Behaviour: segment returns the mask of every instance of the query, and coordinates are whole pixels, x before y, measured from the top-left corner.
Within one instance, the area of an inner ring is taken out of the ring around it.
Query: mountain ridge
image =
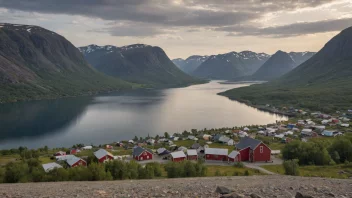
[[[270,56],[270,55],[263,53],[256,53],[251,51],[233,52],[228,53],[209,56],[207,60],[202,63],[192,74],[192,75],[203,78],[229,80],[234,78],[253,74]]]
[[[195,71],[203,62],[207,60],[209,56],[192,55],[186,59],[179,58],[175,59],[172,60],[176,66],[177,66],[183,71],[186,73],[191,75],[193,71]]]
[[[117,77],[130,82],[141,84],[152,87],[173,87],[186,86],[192,84],[202,83],[203,81],[196,79],[184,73],[179,69],[174,64],[168,57],[164,51],[159,47],[142,44],[135,44],[119,47],[108,45],[110,46],[103,46],[91,45],[79,48],[89,63],[97,70],[113,77]]]
[[[87,63],[80,52],[67,40],[62,36],[56,33],[38,26],[17,24],[1,23],[0,28],[0,103],[27,100],[63,97],[94,93],[104,91],[108,91],[131,88],[132,84],[126,82],[118,79],[114,79],[103,74],[97,71]]]
[[[312,57],[288,73],[279,78],[267,83],[227,91],[220,94],[228,97],[251,105],[266,104],[272,104],[276,106],[283,106],[292,105],[298,108],[307,108],[329,112],[340,110],[345,110],[351,107],[352,101],[352,27],[349,27],[338,34],[325,44],[323,48]]]

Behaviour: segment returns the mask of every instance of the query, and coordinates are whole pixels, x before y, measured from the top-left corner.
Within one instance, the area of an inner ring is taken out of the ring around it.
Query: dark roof
[[[244,137],[244,139],[243,137],[237,145],[236,143],[236,148],[239,149],[243,149],[249,147],[251,148],[249,149],[253,149],[257,147],[262,141],[248,137]]]
[[[202,146],[198,143],[194,143],[191,147],[191,149],[197,149]]]
[[[139,147],[135,147],[133,150],[133,156],[138,156],[145,151],[150,152],[148,153],[152,153],[152,151],[148,149],[143,148],[138,146]]]

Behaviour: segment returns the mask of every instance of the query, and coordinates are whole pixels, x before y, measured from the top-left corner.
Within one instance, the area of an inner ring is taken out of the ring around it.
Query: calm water
[[[266,113],[216,94],[229,89],[250,85],[248,84],[219,84],[217,80],[206,84],[187,87],[162,90],[141,90],[97,96],[53,100],[35,101],[31,102],[0,105],[0,148],[16,148],[20,146],[26,146],[30,148],[37,148],[46,145],[50,147],[68,147],[77,143],[92,144],[99,144],[133,138],[135,135],[142,136],[162,134],[166,131],[170,133],[193,129],[214,128],[240,126],[254,124],[266,124],[287,118],[282,116]]]

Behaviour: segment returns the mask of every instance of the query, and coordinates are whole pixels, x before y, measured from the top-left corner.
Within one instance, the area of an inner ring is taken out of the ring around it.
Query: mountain
[[[131,87],[129,83],[109,77],[97,71],[86,62],[79,50],[63,37],[56,33],[37,26],[10,24],[0,24],[0,102],[7,102],[21,100],[33,99],[52,98],[85,94]]]
[[[203,82],[186,74],[176,67],[174,63],[172,62],[161,48],[142,44],[134,44],[136,45],[122,46],[124,47],[90,45],[85,47],[80,47],[79,49],[90,64],[98,70],[108,75],[132,82],[154,87],[172,87],[181,86]]]
[[[259,80],[270,80],[281,76],[292,70],[295,66],[295,62],[294,61],[288,53],[282,51],[278,51],[267,60],[251,77],[252,79]]]
[[[249,76],[243,76],[232,79],[231,81],[269,81],[278,78],[292,70],[296,67],[310,58],[316,53],[312,52],[293,52],[287,53],[280,50],[279,50],[266,61],[253,75]]]
[[[277,106],[292,105],[298,108],[302,107],[316,110],[331,111],[338,109],[345,110],[352,107],[352,27],[344,30],[329,41],[321,50],[308,60],[280,78],[271,82],[258,85],[253,85],[248,87],[230,90],[221,94],[233,99],[250,104],[272,104]]]
[[[227,80],[242,76],[250,75],[257,71],[262,64],[270,57],[268,54],[262,53],[258,54],[250,51],[244,51],[239,53],[235,52],[232,52],[224,54],[215,55],[211,56],[198,67],[192,74],[192,75],[203,78],[214,79],[223,79]]]
[[[207,57],[209,56],[204,56],[194,55],[189,57],[185,60],[181,59],[182,58],[174,59],[172,60],[176,66],[177,66],[183,71],[188,74],[192,74],[192,72],[196,70],[198,67],[200,65],[209,58]]]
[[[316,54],[315,52],[311,52],[305,51],[307,52],[290,52],[289,55],[295,63],[295,67],[296,67],[303,63],[309,59]]]

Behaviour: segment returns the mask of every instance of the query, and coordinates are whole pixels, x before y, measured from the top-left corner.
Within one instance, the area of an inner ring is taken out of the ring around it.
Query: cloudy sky
[[[352,25],[352,0],[212,0],[0,0],[0,22],[38,25],[56,32],[64,36],[77,47],[91,44],[120,46],[137,43],[143,43],[162,47],[171,58],[185,58],[193,54],[207,55],[247,50],[272,54],[278,50],[291,51],[317,51],[330,39],[340,31]]]

